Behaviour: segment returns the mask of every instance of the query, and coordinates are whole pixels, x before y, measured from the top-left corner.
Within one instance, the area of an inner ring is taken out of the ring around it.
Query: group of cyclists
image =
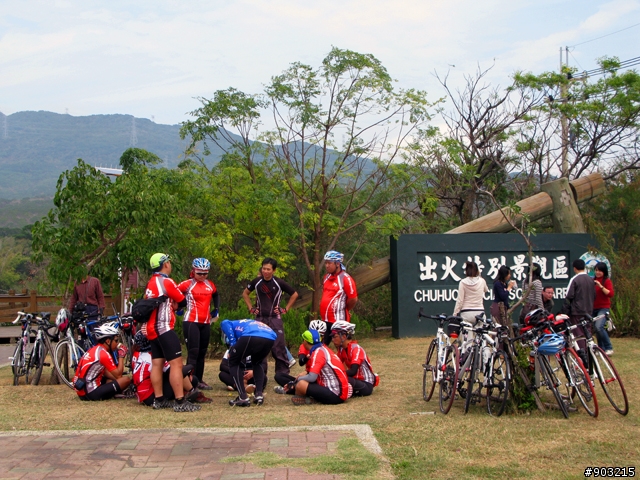
[[[324,257],[326,271],[320,308],[321,320],[313,320],[303,334],[297,361],[306,370],[295,377],[289,369],[296,363],[290,357],[285,341],[282,316],[292,307],[299,295],[286,281],[274,276],[278,262],[272,258],[264,258],[258,277],[249,282],[242,295],[250,314],[256,319],[224,320],[220,323],[223,339],[228,347],[221,364],[220,378],[230,389],[238,392],[237,398],[229,401],[230,406],[247,407],[251,405],[249,394],[254,392],[253,405],[263,405],[267,379],[267,358],[270,352],[275,360],[275,394],[290,394],[294,406],[313,403],[340,404],[352,396],[370,395],[379,380],[364,349],[354,340],[355,325],[350,322],[350,311],[357,302],[357,290],[354,280],[345,270],[343,253],[329,250]],[[81,400],[104,400],[134,392],[139,402],[155,409],[172,409],[176,412],[189,412],[201,410],[201,404],[213,402],[202,392],[214,389],[203,380],[206,355],[210,339],[211,323],[218,321],[220,301],[216,286],[208,277],[211,265],[206,258],[194,258],[189,278],[177,285],[171,278],[172,269],[170,255],[156,252],[149,260],[153,272],[145,291],[145,299],[157,299],[159,305],[152,312],[147,322],[141,324],[135,334],[132,361],[132,378],[124,374],[124,361],[116,362],[114,356],[124,358],[128,353],[126,347],[118,343],[119,332],[117,324],[103,323],[94,329],[93,334],[97,342],[80,360],[72,384]],[[183,330],[187,354],[186,365],[183,361],[181,341],[174,329],[177,314],[183,316]],[[283,293],[290,296],[284,307]],[[255,305],[250,296],[255,291]],[[336,352],[329,347],[333,342]]]

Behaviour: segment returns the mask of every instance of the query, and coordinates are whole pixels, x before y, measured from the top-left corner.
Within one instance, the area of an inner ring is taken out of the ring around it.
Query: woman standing
[[[531,275],[532,277],[532,287],[525,301],[520,314],[520,323],[523,323],[526,314],[535,309],[544,309],[543,296],[542,298],[543,287],[541,279],[541,266],[537,263],[533,263]],[[528,286],[529,275],[527,273],[522,286],[523,292],[525,292]]]
[[[203,376],[205,359],[209,343],[211,330],[210,323],[218,320],[219,295],[213,282],[207,279],[210,268],[210,262],[204,258],[195,258],[192,263],[192,270],[190,274],[190,279],[184,281],[178,285],[179,290],[184,294],[187,301],[187,306],[184,313],[183,322],[183,332],[188,353],[187,364],[193,365],[195,369],[195,375],[201,382],[196,386],[201,390],[211,390],[212,388],[204,382]],[[210,403],[212,400],[202,395],[196,399],[196,403]],[[213,302],[213,309],[210,308]]]
[[[609,314],[611,305],[611,299],[614,295],[614,288],[609,276],[607,264],[603,262],[596,263],[594,271],[595,275],[594,281],[596,293],[594,303],[593,317],[603,314]],[[611,355],[614,353],[610,338],[605,327],[606,317],[595,323],[595,333],[597,340],[599,346],[604,350],[607,355]]]
[[[503,264],[499,269],[493,285],[493,293],[494,297],[491,309],[491,314],[494,322],[503,325],[507,319],[507,312],[509,308],[509,294],[516,284],[515,280],[511,280],[511,269]]]
[[[465,273],[466,277],[459,282],[458,291],[458,298],[455,305],[453,314],[461,317],[466,321],[475,325],[476,321],[475,317],[485,311],[483,302],[485,293],[489,291],[486,282],[480,275],[478,265],[472,261],[465,262]]]

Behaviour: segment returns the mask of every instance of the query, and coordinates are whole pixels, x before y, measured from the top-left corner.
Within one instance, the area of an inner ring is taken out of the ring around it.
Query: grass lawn
[[[423,402],[421,394],[422,364],[429,339],[393,339],[386,335],[361,341],[381,378],[381,383],[371,397],[353,399],[340,406],[293,406],[289,396],[273,394],[271,378],[263,407],[230,408],[226,401],[233,397],[217,379],[218,363],[212,360],[205,369],[205,380],[216,388],[206,394],[213,397],[214,403],[193,414],[177,414],[170,411],[156,411],[140,406],[133,400],[115,400],[102,403],[81,402],[67,386],[48,385],[12,387],[11,367],[0,368],[0,430],[20,430],[199,427],[270,427],[367,423],[371,426],[397,478],[583,478],[586,466],[640,466],[640,379],[640,339],[613,339],[615,354],[613,358],[625,384],[630,404],[630,413],[624,417],[614,412],[598,385],[600,416],[595,420],[581,410],[571,414],[567,421],[556,411],[523,415],[506,414],[499,418],[488,417],[485,404],[472,406],[467,416],[462,413],[462,401],[457,399],[448,415],[440,415],[437,402],[437,389],[430,403]]]

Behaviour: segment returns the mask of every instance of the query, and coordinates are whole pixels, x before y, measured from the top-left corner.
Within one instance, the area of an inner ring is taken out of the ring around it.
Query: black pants
[[[163,372],[163,397],[167,400],[175,400],[175,394],[172,387],[170,383],[170,367],[167,371]],[[186,365],[182,367],[183,377],[184,378],[192,374],[194,368],[190,365]],[[153,392],[148,398],[143,401],[144,404],[148,406],[152,406],[155,399],[155,395]],[[192,386],[196,386],[199,380],[194,374],[191,377]]]
[[[195,369],[194,373],[200,380],[203,379],[205,360],[210,339],[211,329],[210,324],[204,324],[192,322],[183,322],[183,332],[187,349],[187,364],[193,365]]]
[[[352,396],[368,396],[372,394],[374,388],[373,384],[357,379],[353,377],[348,377],[348,381],[351,385],[353,390]]]
[[[306,395],[311,397],[320,403],[325,404],[333,405],[340,404],[344,402],[341,398],[326,387],[320,385],[316,383],[309,383],[307,390]]]
[[[229,348],[229,366],[230,372],[234,380],[236,389],[239,393],[239,397],[243,399],[247,398],[243,377],[244,372],[243,363],[250,354],[253,367],[253,372],[256,388],[255,396],[262,396],[265,376],[262,364],[273,347],[274,341],[266,338],[250,336],[244,336],[239,338],[235,345]]]
[[[219,378],[221,382],[228,386],[235,388],[235,382],[230,372],[229,364],[228,359],[223,359],[220,366]],[[253,369],[251,365],[240,365],[244,375],[244,371]],[[255,385],[255,378],[250,378],[247,383],[249,385]],[[266,385],[266,376],[263,385],[263,392]]]
[[[277,334],[277,337],[273,344],[271,351],[271,353],[275,361],[275,373],[278,374],[282,373],[289,374],[290,372],[289,362],[286,350],[286,346],[282,319],[279,317],[263,317],[259,316],[255,319],[267,325]],[[266,356],[263,363],[263,369],[266,376],[267,368]],[[256,361],[252,358],[252,363],[256,365]]]
[[[84,397],[80,397],[82,400],[95,401],[107,400],[113,398],[117,394],[122,392],[122,390],[117,382],[113,381],[109,381],[104,383],[92,391],[87,393]]]

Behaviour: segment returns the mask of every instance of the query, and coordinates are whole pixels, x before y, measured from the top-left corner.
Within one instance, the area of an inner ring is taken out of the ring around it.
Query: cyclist
[[[107,400],[122,392],[131,384],[131,378],[123,375],[125,361],[120,361],[117,367],[111,353],[117,351],[119,359],[123,359],[126,355],[127,351],[126,347],[118,343],[119,329],[112,323],[106,323],[94,329],[94,335],[98,343],[82,356],[78,364],[73,380],[74,388],[80,399],[88,401]]]
[[[295,394],[295,383],[296,377],[289,375],[284,375],[280,376],[276,375],[276,381],[280,384],[274,387],[275,393],[282,394]],[[308,361],[310,357],[310,352],[303,341],[299,348],[298,355],[298,362],[300,366],[305,366],[308,374]],[[309,330],[316,330],[322,338],[326,330],[326,323],[321,320],[312,320],[309,325]]]
[[[302,334],[303,342],[310,353],[308,364],[308,373],[298,377],[295,383],[295,394],[292,398],[292,402],[296,405],[302,405],[317,402],[325,404],[340,404],[347,400],[352,394],[352,388],[348,380],[344,366],[336,354],[323,344],[319,332],[315,330],[307,330]]]
[[[264,401],[263,393],[264,385],[264,371],[262,365],[263,361],[272,349],[277,335],[272,329],[263,323],[253,320],[246,319],[237,321],[227,320],[222,321],[221,326],[224,341],[229,347],[229,368],[238,392],[238,398],[229,401],[230,406],[249,407],[250,403],[244,384],[244,370],[240,366],[245,363],[247,357],[251,356],[253,367],[253,375],[255,383],[255,390],[254,403],[261,406]]]
[[[136,388],[136,395],[139,402],[147,406],[153,406],[155,398],[153,387],[151,383],[151,371],[152,367],[151,346],[146,336],[146,329],[144,324],[134,337],[134,352],[132,356],[133,382]],[[193,401],[202,393],[192,385],[198,380],[193,374],[193,366],[187,365],[182,368],[183,382],[183,389],[187,400]],[[168,400],[173,400],[175,397],[169,381],[170,369],[169,363],[165,362],[163,374],[163,396]],[[194,411],[201,410],[199,406],[189,403],[186,408],[179,411]]]
[[[355,305],[357,301],[357,291],[355,282],[351,276],[346,273],[346,269],[343,263],[344,257],[342,253],[335,251],[327,251],[324,257],[326,274],[323,281],[323,291],[320,303],[320,314],[322,319],[328,324],[325,333],[323,341],[326,346],[331,343],[330,329],[332,324],[337,321],[350,321],[350,311]]]
[[[151,380],[155,396],[153,408],[160,409],[173,407],[175,411],[191,411],[188,405],[182,406],[186,401],[184,397],[182,373],[182,350],[180,341],[174,330],[175,318],[174,310],[185,307],[187,302],[184,296],[175,283],[169,276],[172,270],[170,256],[162,253],[155,253],[150,260],[150,266],[154,272],[146,287],[145,298],[157,298],[165,295],[168,299],[151,313],[150,320],[146,323],[147,337],[150,341],[152,361]],[[175,406],[163,396],[163,369],[166,360],[171,366],[169,380],[175,396]]]
[[[345,365],[349,382],[353,389],[353,396],[367,396],[372,394],[374,387],[379,384],[379,376],[373,372],[370,360],[365,351],[353,338],[355,329],[355,325],[348,322],[340,321],[334,323],[331,332],[332,339],[334,344],[337,348],[339,357]]]
[[[186,296],[187,304],[183,318],[183,332],[188,353],[187,358],[187,364],[195,366],[195,374],[200,382],[197,386],[200,390],[209,390],[213,388],[205,383],[203,379],[205,360],[210,338],[211,328],[211,322],[217,322],[220,302],[219,295],[214,283],[207,278],[210,268],[210,262],[204,258],[195,258],[192,263],[192,269],[189,279],[182,282],[178,285],[178,289]],[[202,395],[197,399],[197,403],[209,403],[210,399]]]
[[[277,335],[271,353],[275,361],[275,375],[290,375],[290,365],[285,342],[283,323],[281,315],[286,313],[293,305],[298,297],[298,293],[288,283],[274,275],[277,268],[277,260],[267,257],[262,261],[261,275],[252,280],[244,290],[242,296],[250,312],[256,315],[256,320],[265,324],[272,328]],[[286,307],[280,307],[283,292],[290,295]],[[252,291],[256,291],[256,307],[252,306],[250,295]],[[266,375],[267,363],[265,358],[262,366]]]

